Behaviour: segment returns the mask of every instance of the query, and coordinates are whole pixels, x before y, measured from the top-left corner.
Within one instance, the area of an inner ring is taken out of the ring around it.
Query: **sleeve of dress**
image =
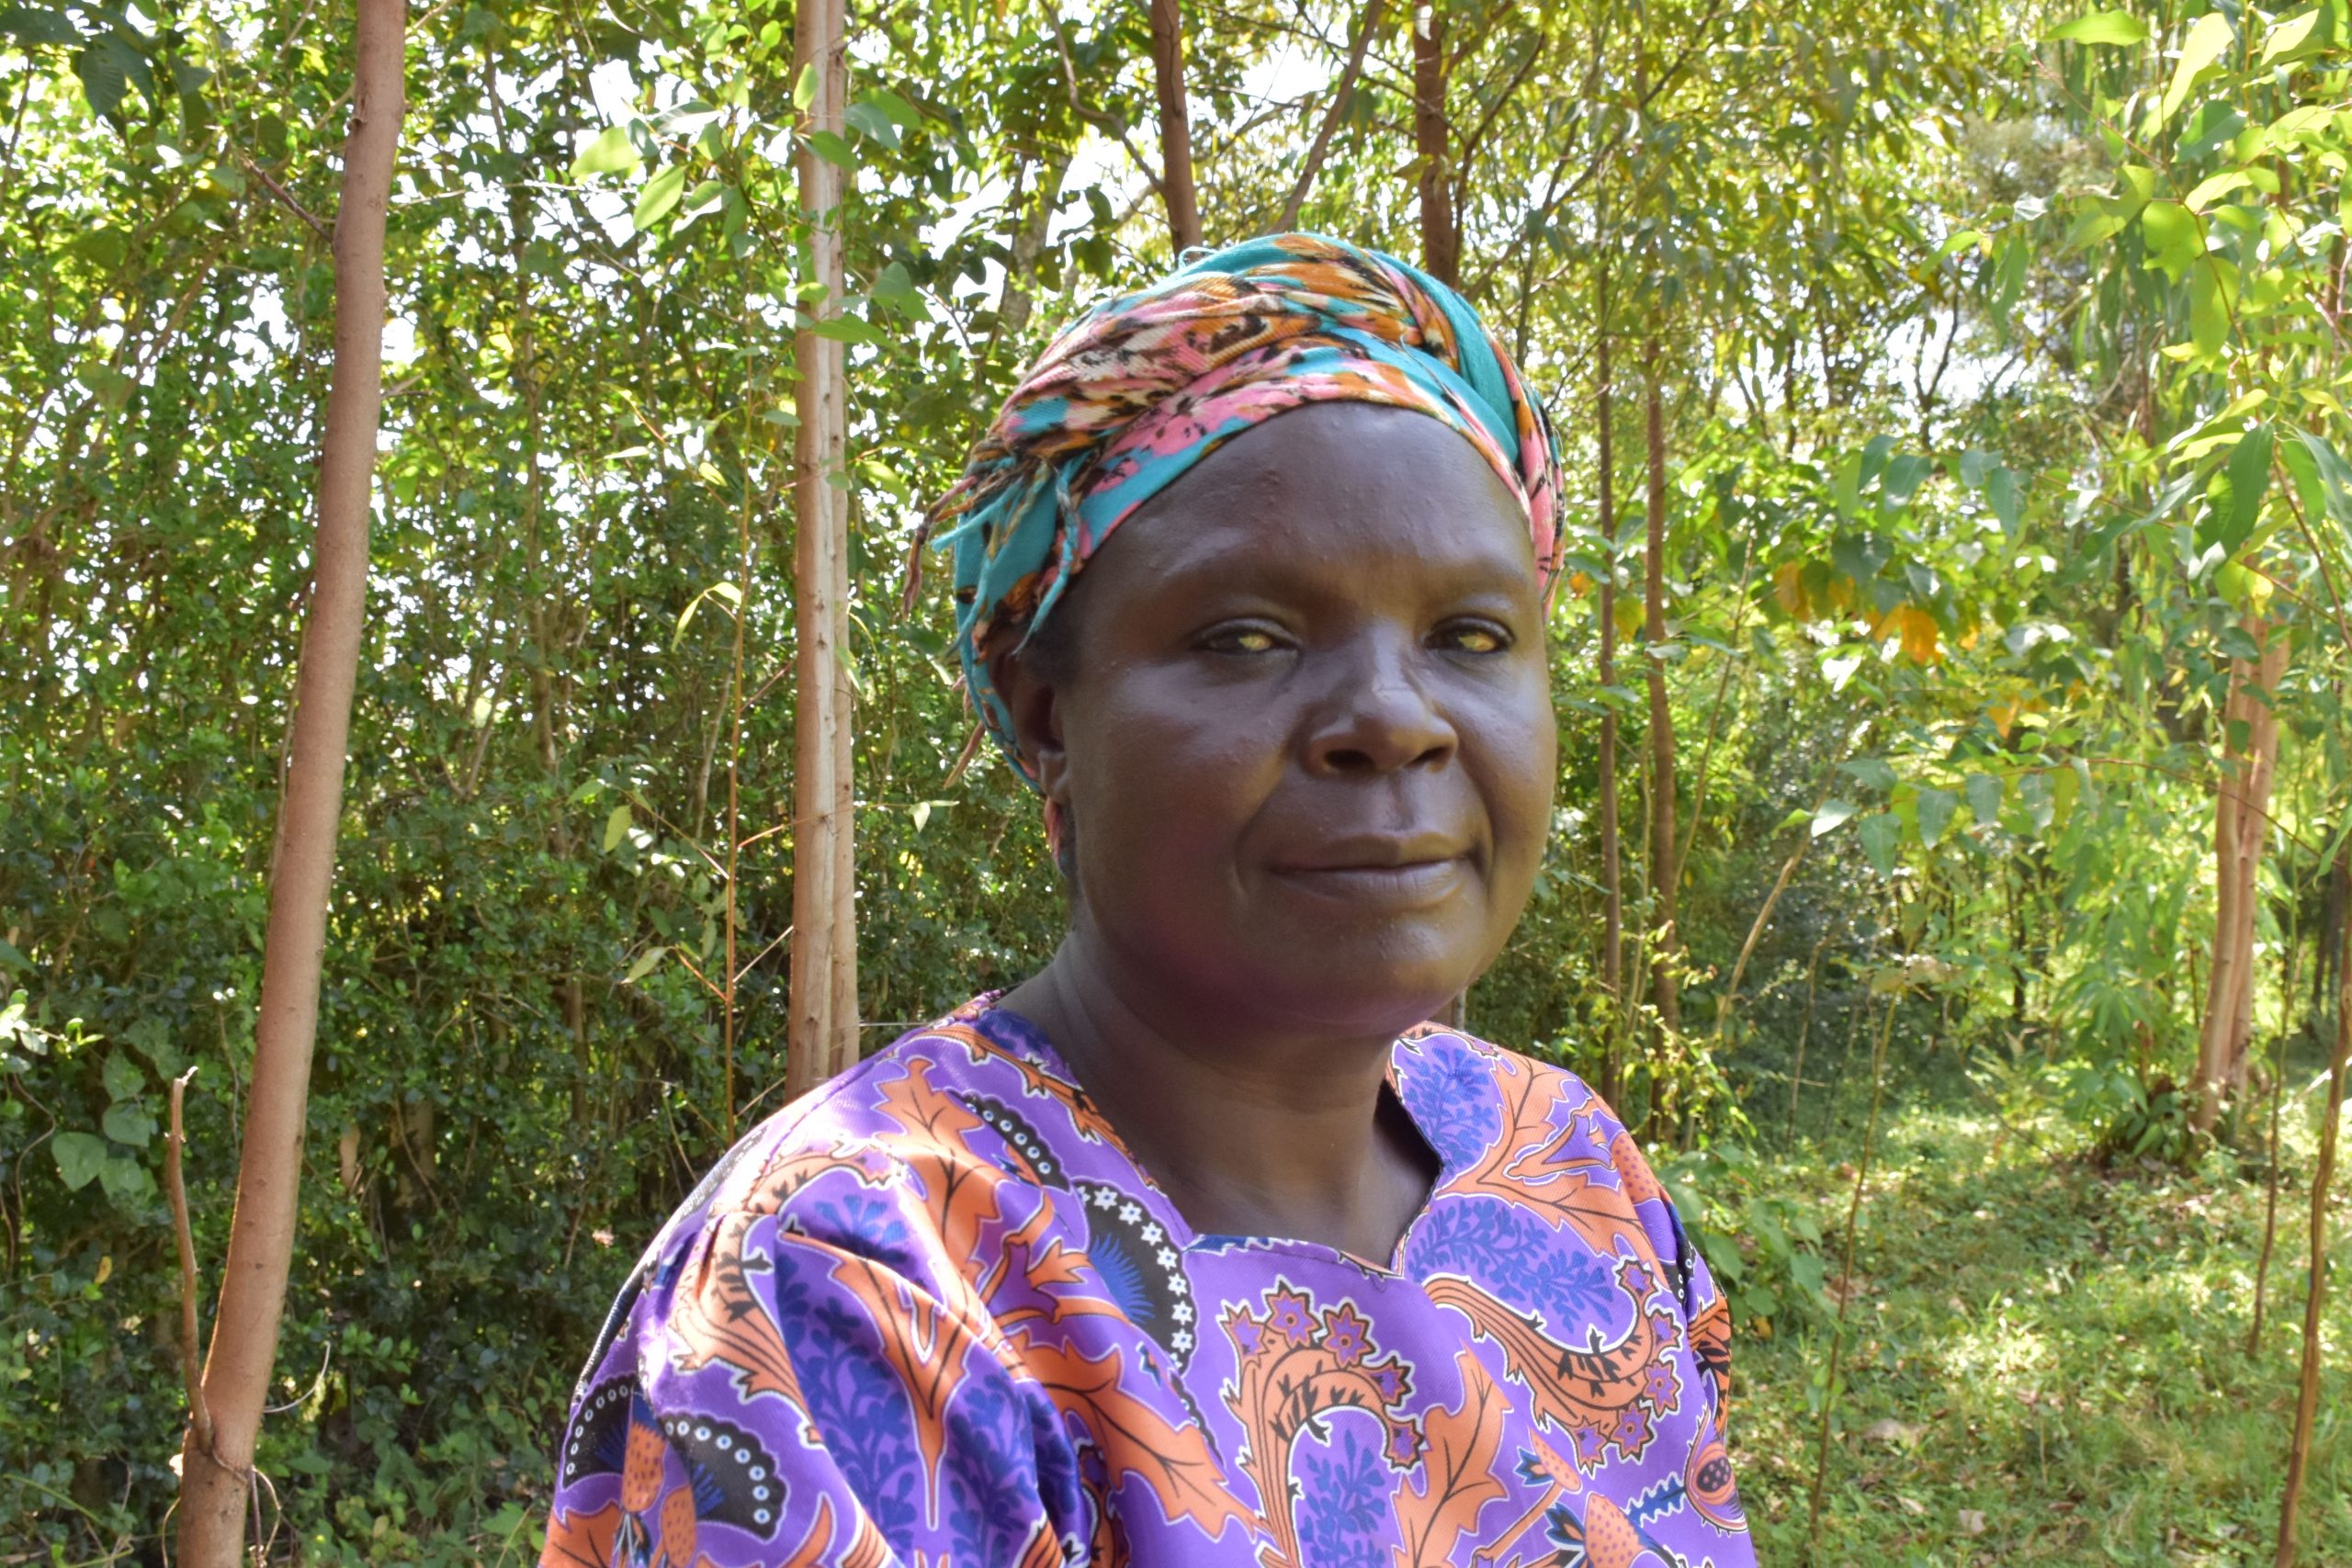
[[[1678,1250],[1674,1259],[1692,1354],[1707,1375],[1719,1426],[1725,1424],[1731,1384],[1731,1320],[1728,1303],[1669,1199],[1664,1199]]]
[[[889,1246],[857,1248],[808,1235],[772,1214],[714,1213],[670,1257],[655,1256],[616,1310],[618,1331],[582,1384],[560,1450],[558,1489],[541,1568],[666,1563],[695,1568],[777,1563],[788,1568],[871,1568],[920,1560],[1029,1568],[1063,1562],[1065,1540],[1082,1540],[1076,1459],[1051,1403],[1006,1354],[984,1313],[945,1303],[878,1258]]]

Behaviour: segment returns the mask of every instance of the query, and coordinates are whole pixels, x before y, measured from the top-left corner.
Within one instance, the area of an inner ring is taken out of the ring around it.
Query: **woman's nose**
[[[1385,773],[1443,761],[1452,756],[1459,740],[1454,728],[1411,668],[1414,650],[1385,646],[1376,639],[1366,639],[1349,649],[1331,651],[1330,686],[1311,725],[1306,743],[1309,769],[1321,773]]]

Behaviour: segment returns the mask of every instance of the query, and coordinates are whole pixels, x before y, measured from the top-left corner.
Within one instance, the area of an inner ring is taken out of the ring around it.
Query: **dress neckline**
[[[1402,1231],[1387,1262],[1378,1262],[1326,1243],[1274,1235],[1197,1231],[1090,1094],[1044,1028],[1025,1015],[1000,1005],[1002,990],[985,992],[956,1010],[952,1019],[978,1031],[996,1048],[1029,1057],[1041,1071],[1067,1088],[1092,1117],[1141,1189],[1163,1210],[1160,1220],[1182,1253],[1250,1250],[1345,1264],[1380,1278],[1407,1278],[1406,1261],[1415,1237],[1458,1169],[1454,1153],[1428,1131],[1405,1092],[1397,1055],[1407,1043],[1402,1036],[1392,1043],[1382,1087],[1414,1134],[1437,1156],[1439,1170]]]

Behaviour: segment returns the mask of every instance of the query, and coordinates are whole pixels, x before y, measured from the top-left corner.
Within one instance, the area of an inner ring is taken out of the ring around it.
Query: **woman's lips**
[[[1276,874],[1290,885],[1318,897],[1376,908],[1405,910],[1431,907],[1448,901],[1463,889],[1468,872],[1466,856],[1454,855],[1391,864],[1370,863],[1279,868]]]

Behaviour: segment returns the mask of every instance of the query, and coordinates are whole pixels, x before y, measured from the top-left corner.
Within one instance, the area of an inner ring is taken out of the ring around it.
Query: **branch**
[[[1123,122],[1103,111],[1088,109],[1080,99],[1074,66],[1057,11],[1053,21],[1053,35],[1062,68],[1068,99],[1073,114],[1083,122],[1114,137],[1125,150],[1142,173],[1155,194],[1165,195],[1161,178],[1132,141]]]
[[[1350,47],[1348,60],[1322,120],[1308,149],[1299,175],[1285,201],[1276,226],[1280,232],[1296,229],[1304,201],[1320,170],[1335,130],[1351,105],[1355,85],[1361,76],[1369,42],[1379,23],[1385,0],[1366,0],[1362,18]]]
[[[239,160],[277,202],[311,230],[320,240],[331,243],[333,236],[329,226],[303,207],[271,175],[240,148],[235,150]]]
[[[184,1089],[198,1069],[193,1066],[172,1083],[169,1106],[170,1132],[165,1146],[164,1182],[174,1220],[180,1270],[181,1357],[187,1394],[189,1422],[197,1447],[208,1454],[213,1450],[213,1426],[204,1393],[198,1338],[198,1301],[200,1287],[182,1168],[182,1153],[186,1141],[183,1125]]]

